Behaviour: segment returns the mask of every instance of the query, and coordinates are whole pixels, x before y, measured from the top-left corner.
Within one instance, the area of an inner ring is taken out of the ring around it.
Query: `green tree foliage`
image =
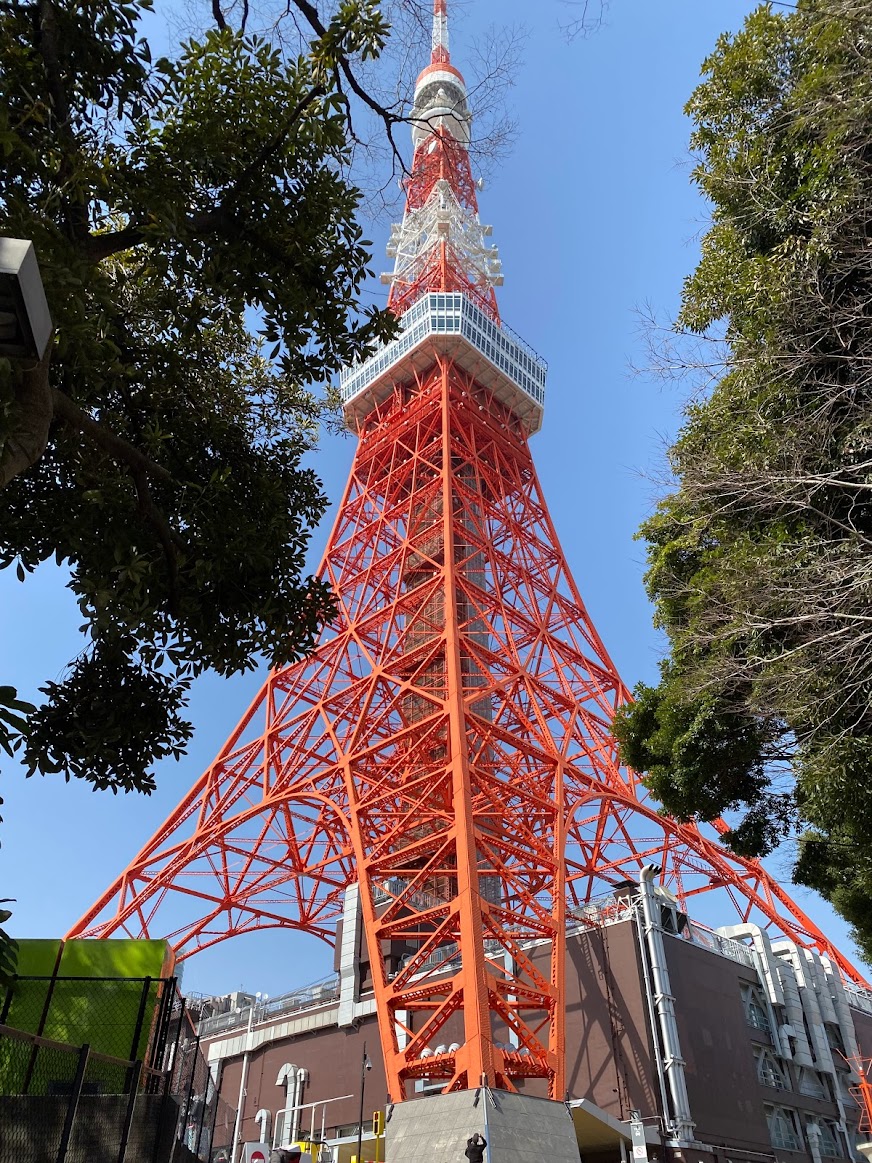
[[[0,567],[15,567],[21,579],[49,557],[69,567],[86,634],[84,650],[59,681],[47,683],[38,709],[0,701],[6,741],[20,742],[29,769],[83,778],[102,788],[150,790],[153,761],[182,752],[191,731],[181,712],[190,680],[207,667],[225,675],[251,667],[259,654],[279,665],[301,656],[332,607],[326,585],[302,574],[308,536],[326,506],[318,478],[300,460],[313,441],[322,404],[309,390],[391,331],[386,315],[358,305],[370,255],[355,218],[359,194],[347,179],[347,109],[337,81],[349,61],[377,53],[387,31],[374,2],[346,0],[302,55],[288,61],[268,42],[229,27],[216,5],[220,26],[183,46],[176,60],[154,60],[137,24],[151,0],[41,0],[0,5],[0,211],[0,233],[34,240],[55,328],[54,341],[42,363],[0,360]]]
[[[375,0],[340,0],[331,16],[301,0],[296,14],[312,39],[291,55],[231,24],[214,2],[215,28],[181,46],[174,60],[154,60],[139,25],[152,0],[4,0],[0,5],[0,234],[34,241],[56,332],[42,362],[0,358],[0,568],[14,568],[22,581],[48,558],[68,568],[83,625],[83,650],[34,708],[0,684],[0,748],[19,751],[29,771],[85,779],[98,788],[152,790],[154,761],[182,753],[192,731],[183,714],[190,682],[207,667],[224,676],[253,667],[259,655],[279,665],[303,656],[334,607],[327,585],[303,573],[308,536],[327,506],[318,478],[301,460],[313,442],[329,393],[311,390],[394,331],[390,316],[359,304],[370,255],[355,216],[360,194],[349,181],[349,88],[359,88],[354,69],[380,51],[388,29]]]
[[[648,589],[670,646],[658,686],[637,689],[637,702],[620,715],[616,730],[625,760],[647,774],[647,782],[667,810],[682,818],[733,815],[727,841],[742,855],[763,855],[784,837],[801,832],[795,879],[822,892],[851,923],[865,954],[872,957],[872,454],[872,246],[872,11],[858,0],[804,0],[795,11],[763,7],[749,16],[741,32],[721,38],[686,109],[694,121],[695,180],[714,207],[697,269],[686,282],[677,330],[718,354],[714,389],[693,399],[670,455],[675,485],[640,531],[649,544]]]

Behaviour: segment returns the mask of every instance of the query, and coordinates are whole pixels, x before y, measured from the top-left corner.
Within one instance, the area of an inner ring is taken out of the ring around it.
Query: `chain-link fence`
[[[202,1160],[211,1160],[224,1144],[232,1142],[236,1111],[220,1097],[197,1036],[186,1042],[182,1042],[177,1051],[171,1086],[178,1105],[177,1139],[195,1157]]]
[[[112,1057],[142,1061],[148,1066],[157,1066],[164,1052],[171,1013],[177,993],[175,979],[31,976],[15,978],[5,992],[0,1010],[0,1024],[68,1045],[78,1045],[87,1040],[94,1050]]]
[[[0,1025],[0,1159],[0,1163],[56,1161],[60,1163],[112,1163],[152,1158],[164,1095],[157,1092],[155,1072],[145,1068],[141,1060],[120,1059],[95,1051],[89,1044],[75,1047]]]
[[[177,1163],[211,1159],[214,1129],[233,1125],[236,1116],[218,1096],[205,1059],[174,980],[128,979],[16,979],[0,1010],[0,1163]]]

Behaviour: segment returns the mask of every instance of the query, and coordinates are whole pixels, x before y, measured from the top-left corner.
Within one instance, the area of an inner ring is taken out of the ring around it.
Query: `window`
[[[818,1148],[822,1158],[838,1158],[843,1156],[842,1141],[841,1134],[836,1124],[823,1118],[806,1117],[806,1136],[810,1141],[810,1146],[814,1137],[818,1137]]]
[[[785,1150],[796,1151],[801,1150],[801,1145],[795,1112],[788,1108],[766,1105],[764,1111],[770,1135],[770,1140],[774,1146]]]
[[[769,1033],[771,1032],[770,1024],[763,999],[757,987],[744,982],[741,986],[741,992],[746,1019],[751,1026]]]
[[[838,1025],[831,1022],[824,1022],[828,1043],[831,1049],[835,1050],[841,1055],[846,1055],[846,1050],[841,1031]]]
[[[850,1103],[853,1101],[853,1096],[851,1093],[850,1083],[846,1074],[839,1071],[836,1075],[838,1093],[840,1101]]]
[[[757,1074],[760,1084],[781,1090],[790,1090],[790,1084],[789,1077],[781,1061],[770,1051],[763,1047],[756,1047],[754,1052],[755,1060],[757,1064]]]
[[[340,1138],[347,1139],[356,1137],[359,1127],[358,1123],[341,1125],[333,1128],[327,1128],[325,1133],[327,1138]],[[367,1130],[366,1125],[363,1130]]]
[[[798,1084],[797,1088],[800,1093],[808,1096],[823,1099],[827,1097],[825,1089],[817,1072],[808,1068],[803,1067],[798,1070],[797,1080]]]

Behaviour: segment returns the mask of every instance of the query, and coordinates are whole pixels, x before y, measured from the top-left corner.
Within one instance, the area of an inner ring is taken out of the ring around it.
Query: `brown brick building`
[[[614,1163],[629,1158],[632,1111],[644,1127],[648,1159],[686,1163],[822,1163],[830,1159],[855,1159],[858,1110],[849,1090],[854,1080],[844,1056],[872,1052],[872,996],[845,987],[832,966],[813,953],[750,926],[714,931],[686,919],[662,891],[643,883],[585,910],[567,936],[567,1059],[568,1093],[584,1163]],[[356,1148],[363,1042],[374,1067],[366,1075],[364,1159],[376,1158],[368,1126],[371,1112],[386,1105],[386,1089],[356,895],[351,889],[337,946],[336,978],[260,1005],[249,994],[210,999],[202,1004],[201,1036],[223,1099],[236,1109],[245,1071],[239,1126],[216,1128],[214,1158],[227,1158],[235,1129],[241,1143],[262,1141],[278,1145],[309,1137],[326,1142],[320,1160],[346,1163]],[[440,1085],[418,1081],[414,1093],[433,1093]],[[524,1084],[525,1093],[540,1094],[538,1079]]]

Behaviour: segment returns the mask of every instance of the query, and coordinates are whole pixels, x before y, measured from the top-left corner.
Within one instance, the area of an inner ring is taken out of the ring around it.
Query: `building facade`
[[[643,1129],[648,1160],[808,1163],[855,1159],[860,1109],[850,1091],[856,1080],[851,1059],[872,1052],[872,995],[847,985],[827,959],[784,939],[772,941],[754,924],[712,931],[681,913],[669,893],[643,880],[585,908],[565,939],[568,1103],[575,1104],[580,1156],[587,1163],[616,1163],[630,1152],[634,1119]],[[346,1163],[356,1151],[364,1051],[373,1066],[365,1076],[363,1159],[378,1158],[370,1127],[373,1110],[390,1110],[355,888],[349,890],[333,976],[315,985],[260,1004],[248,994],[200,1001],[200,1034],[223,1100],[239,1110],[238,1140],[281,1145],[308,1139],[323,1162]],[[415,1079],[409,1099],[439,1091],[444,1082]],[[542,1079],[518,1080],[521,1092],[544,1096]],[[551,950],[532,946],[528,955],[547,965]],[[512,1034],[495,1029],[494,1038],[511,1046]],[[450,1047],[431,1046],[434,1059]]]

